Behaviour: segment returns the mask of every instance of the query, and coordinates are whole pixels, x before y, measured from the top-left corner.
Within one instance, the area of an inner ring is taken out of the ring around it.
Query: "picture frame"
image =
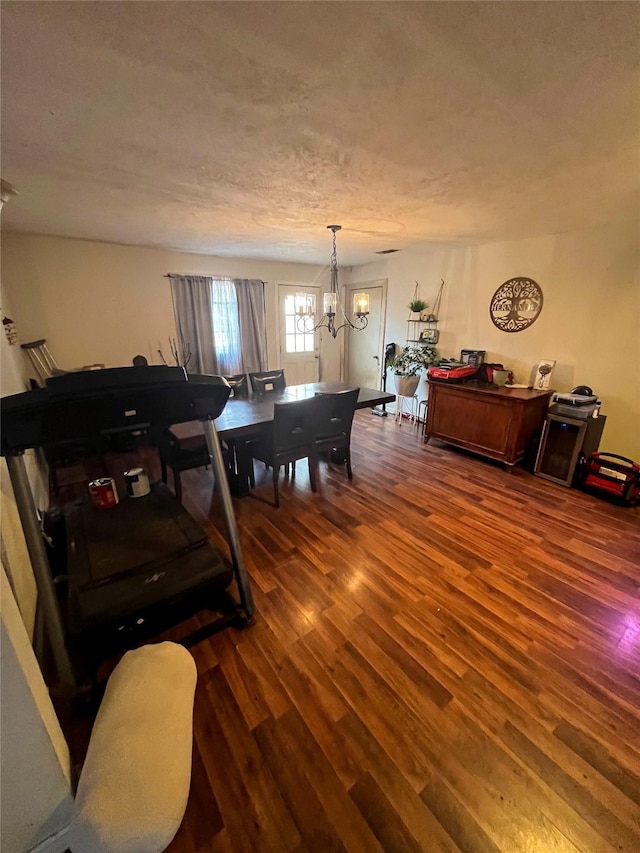
[[[433,345],[437,344],[439,337],[439,331],[436,329],[423,329],[420,335],[420,342],[423,343],[433,344]]]
[[[536,372],[533,388],[535,390],[548,390],[550,387],[552,373],[556,363],[556,360],[544,359],[539,362]]]

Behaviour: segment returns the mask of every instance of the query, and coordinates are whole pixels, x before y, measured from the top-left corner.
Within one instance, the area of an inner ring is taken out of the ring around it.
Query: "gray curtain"
[[[266,335],[266,322],[264,284],[263,280],[234,279],[237,296],[243,369],[245,373],[267,370]]]
[[[189,346],[192,357],[187,369],[191,373],[214,374],[218,373],[213,326],[213,300],[212,295],[213,281],[212,277],[170,275],[173,303],[179,339],[178,343],[184,347]]]

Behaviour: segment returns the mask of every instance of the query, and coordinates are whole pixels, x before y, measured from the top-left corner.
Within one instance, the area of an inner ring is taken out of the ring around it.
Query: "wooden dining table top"
[[[358,386],[336,381],[322,381],[284,387],[283,391],[273,392],[258,396],[252,396],[247,399],[237,398],[230,398],[221,414],[215,421],[216,431],[221,438],[230,438],[254,432],[262,425],[272,422],[274,415],[274,404],[313,397],[320,393],[334,393],[352,389]],[[393,402],[396,395],[384,391],[361,387],[356,405],[356,409],[373,407],[379,404]],[[189,439],[203,434],[203,426],[198,420],[172,426],[171,430],[180,439]]]

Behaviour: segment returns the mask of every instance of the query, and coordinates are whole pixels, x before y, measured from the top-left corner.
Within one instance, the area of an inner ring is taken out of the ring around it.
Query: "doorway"
[[[319,286],[307,285],[294,285],[278,284],[278,307],[280,364],[284,370],[287,384],[291,385],[319,381],[319,336],[318,331],[305,332],[303,323],[296,313],[295,297],[297,293],[311,294],[317,302],[319,296]]]
[[[351,306],[353,302],[353,294],[360,291],[368,291],[370,303],[367,328],[361,331],[349,332],[345,337],[345,381],[350,384],[379,390],[383,378],[384,364],[384,336],[386,316],[387,279],[381,279],[376,281],[348,284],[345,295],[346,305]]]

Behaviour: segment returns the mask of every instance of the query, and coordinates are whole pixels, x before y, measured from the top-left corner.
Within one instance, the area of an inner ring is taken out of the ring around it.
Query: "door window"
[[[313,331],[307,332],[304,331],[304,322],[299,317],[296,311],[296,302],[294,293],[285,297],[284,304],[285,342],[286,353],[298,353],[313,352],[315,348],[315,336]],[[312,318],[306,319],[307,327],[311,326]]]

